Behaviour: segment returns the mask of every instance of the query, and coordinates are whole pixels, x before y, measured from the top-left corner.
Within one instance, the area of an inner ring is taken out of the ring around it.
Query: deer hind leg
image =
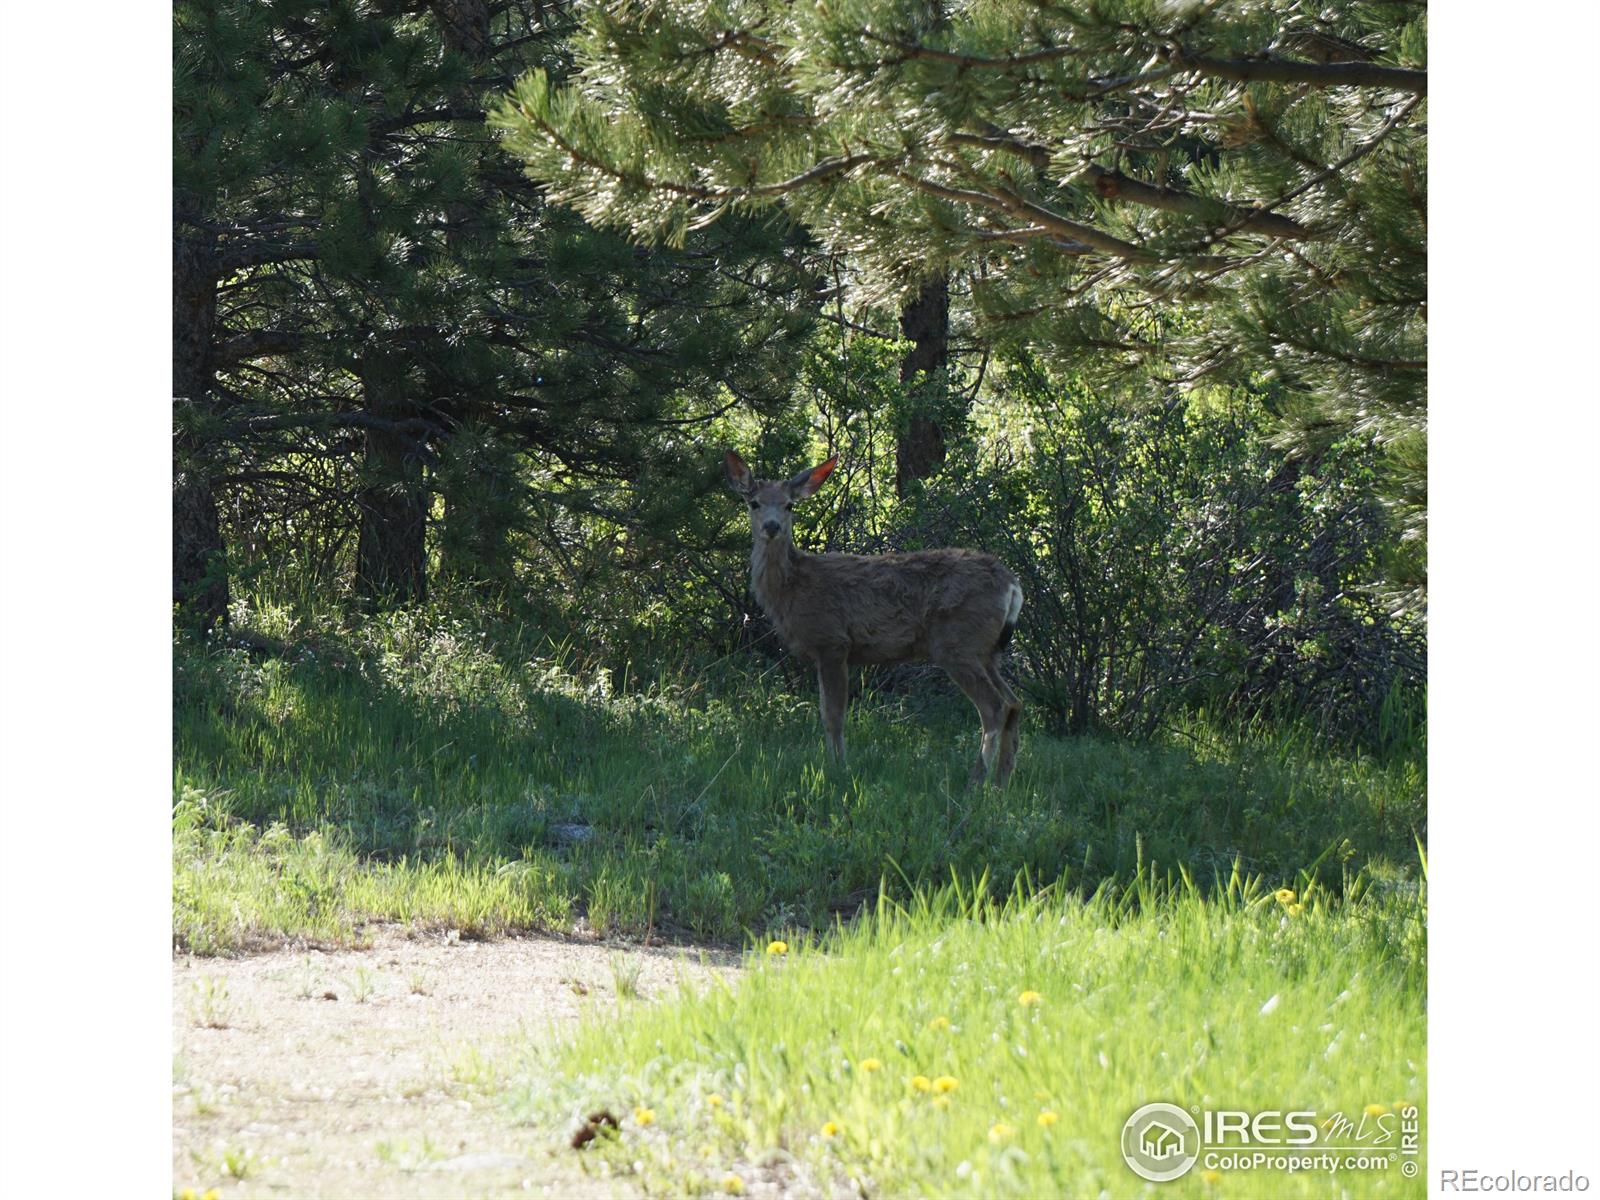
[[[973,703],[979,714],[982,727],[980,754],[969,779],[969,788],[976,788],[982,784],[1000,753],[1006,709],[1000,693],[982,668],[974,665],[953,666],[946,664],[945,670]]]
[[[1018,747],[1022,704],[1000,672],[997,658],[988,664],[985,674],[999,697],[1002,707],[1001,726],[997,757],[994,767],[994,781],[997,787],[1004,785],[1013,769]]]
[[[818,665],[821,716],[824,729],[825,744],[831,757],[842,765],[846,757],[843,734],[844,716],[848,695],[848,674],[846,661],[842,658],[821,660]]]

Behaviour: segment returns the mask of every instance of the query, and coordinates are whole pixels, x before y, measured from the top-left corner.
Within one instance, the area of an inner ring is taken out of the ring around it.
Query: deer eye
[[[750,508],[755,509],[759,507],[759,501],[752,499],[748,501]]]
[[[793,502],[786,502],[784,506],[785,511],[792,511],[793,507]]]

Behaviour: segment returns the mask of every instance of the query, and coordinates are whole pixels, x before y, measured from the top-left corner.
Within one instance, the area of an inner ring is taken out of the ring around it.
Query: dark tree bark
[[[490,48],[490,12],[487,0],[432,0],[430,7],[439,25],[442,38],[449,49],[466,56],[474,62],[483,61]]]
[[[901,335],[914,344],[902,360],[900,376],[903,383],[926,386],[934,383],[946,371],[948,358],[949,312],[948,279],[942,274],[925,283],[916,299],[906,304],[901,313]],[[896,449],[896,493],[902,497],[913,482],[934,474],[944,462],[946,451],[944,431],[934,417],[924,411],[914,411],[898,438]]]
[[[368,427],[365,442],[365,484],[360,501],[361,516],[358,541],[357,590],[368,599],[401,603],[422,601],[426,595],[426,520],[429,496],[424,473],[423,445],[418,435],[385,425]],[[387,422],[404,422],[416,415],[407,397],[404,361],[397,353],[370,349],[362,359],[361,376],[368,413]]]
[[[184,621],[207,626],[226,621],[229,597],[220,518],[203,436],[198,430],[210,414],[213,402],[211,348],[216,306],[217,258],[211,239],[181,221],[181,214],[175,214],[173,252],[172,384],[174,400],[173,531],[173,601]]]

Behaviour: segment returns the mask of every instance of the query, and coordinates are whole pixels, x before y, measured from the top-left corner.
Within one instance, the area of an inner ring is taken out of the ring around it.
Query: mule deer
[[[826,746],[836,760],[844,759],[843,720],[848,694],[848,664],[926,661],[943,668],[976,706],[982,725],[981,751],[969,783],[977,787],[992,769],[995,785],[1003,785],[1015,765],[1021,704],[1001,674],[998,659],[1012,636],[1024,597],[1015,576],[993,556],[961,548],[875,555],[801,553],[792,543],[793,505],[813,495],[836,467],[836,456],[785,481],[757,481],[739,455],[729,450],[724,458],[728,483],[749,505],[753,542],[751,558],[753,592],[790,651],[817,664]]]

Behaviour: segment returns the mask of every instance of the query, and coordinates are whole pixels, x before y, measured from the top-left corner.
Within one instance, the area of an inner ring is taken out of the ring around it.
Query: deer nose
[[[769,519],[764,523],[763,528],[768,537],[776,537],[781,530],[781,526],[778,521]]]

